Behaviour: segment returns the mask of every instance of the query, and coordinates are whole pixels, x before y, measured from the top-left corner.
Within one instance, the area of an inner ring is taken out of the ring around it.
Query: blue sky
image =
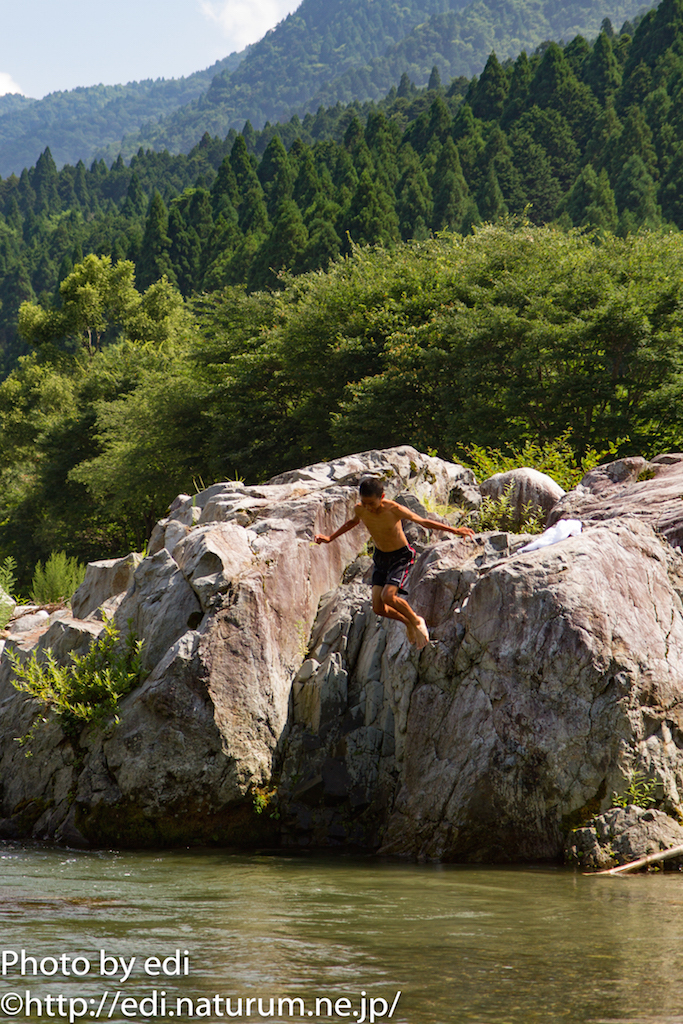
[[[54,91],[101,83],[114,84],[149,78],[184,76],[202,69],[261,37],[300,4],[301,0],[0,0],[0,93],[21,92],[36,99]]]

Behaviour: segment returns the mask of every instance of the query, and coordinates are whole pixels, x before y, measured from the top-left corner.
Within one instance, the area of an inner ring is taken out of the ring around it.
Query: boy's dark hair
[[[362,497],[371,498],[381,498],[384,492],[383,482],[378,477],[365,477],[360,481],[359,488],[359,492]]]

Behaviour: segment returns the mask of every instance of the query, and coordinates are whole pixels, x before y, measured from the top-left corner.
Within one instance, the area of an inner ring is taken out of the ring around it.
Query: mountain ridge
[[[17,105],[3,114],[0,102],[0,175],[5,176],[33,165],[48,146],[57,165],[103,159],[112,164],[120,154],[128,161],[141,147],[187,153],[205,133],[225,137],[232,127],[239,131],[248,120],[259,128],[268,122],[284,121],[335,103],[378,99],[397,84],[404,71],[421,85],[436,63],[444,78],[479,73],[493,48],[503,60],[548,39],[570,34],[598,32],[601,21],[606,16],[620,23],[653,5],[637,0],[611,0],[607,6],[594,0],[580,0],[568,12],[555,0],[460,0],[328,0],[304,0],[297,9],[251,46],[186,79],[82,88]]]
[[[176,152],[190,149],[205,132],[224,137],[230,129],[241,130],[247,120],[259,129],[269,121],[281,121],[314,112],[321,106],[381,99],[406,73],[419,85],[425,85],[435,64],[445,79],[480,73],[494,48],[501,59],[516,57],[523,49],[533,49],[545,40],[590,33],[596,35],[605,16],[619,24],[654,6],[639,0],[614,1],[606,5],[592,0],[581,0],[568,12],[555,0],[477,0],[467,5],[455,1],[444,5],[416,25],[399,41],[382,54],[375,55],[369,63],[344,70],[341,75],[313,93],[304,103],[275,106],[270,91],[261,103],[257,89],[248,90],[250,68],[263,60],[264,44],[295,16],[291,16],[259,42],[233,75],[217,75],[206,94],[186,108],[179,108],[165,119],[130,138],[122,140],[122,147],[100,151],[97,156],[112,161],[120,151],[126,159],[142,146]],[[304,0],[296,14],[320,4],[322,0]],[[236,100],[230,100],[231,90],[241,103],[239,117],[236,113]],[[501,25],[508,32],[514,30],[518,34],[502,36]],[[367,5],[367,0],[356,0],[358,6]],[[577,8],[584,13],[577,18]]]
[[[235,68],[248,52],[248,48],[233,53],[204,69],[185,77],[168,79],[150,79],[114,85],[82,86],[72,90],[56,91],[39,100],[15,94],[0,97],[0,175],[19,174],[24,168],[34,165],[44,149],[49,147],[58,166],[91,160],[102,145],[108,145],[117,131],[119,139],[151,119],[167,114],[173,109],[185,105],[208,88],[215,75]],[[106,127],[101,121],[106,116]]]

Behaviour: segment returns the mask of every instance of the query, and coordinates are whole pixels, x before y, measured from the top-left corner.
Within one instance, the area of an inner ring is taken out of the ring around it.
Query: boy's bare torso
[[[378,549],[384,552],[390,552],[400,549],[408,544],[403,530],[401,521],[406,510],[395,502],[384,498],[375,500],[377,508],[369,507],[370,503],[366,504],[360,502],[355,505],[354,512],[355,518],[362,522],[368,530]]]

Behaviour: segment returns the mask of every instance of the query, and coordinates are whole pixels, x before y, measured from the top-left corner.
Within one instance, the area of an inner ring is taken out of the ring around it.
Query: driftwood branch
[[[674,847],[666,849],[631,862],[616,867],[596,872],[584,872],[584,874],[613,875],[623,874],[664,860],[683,855],[683,845],[679,845]]]

